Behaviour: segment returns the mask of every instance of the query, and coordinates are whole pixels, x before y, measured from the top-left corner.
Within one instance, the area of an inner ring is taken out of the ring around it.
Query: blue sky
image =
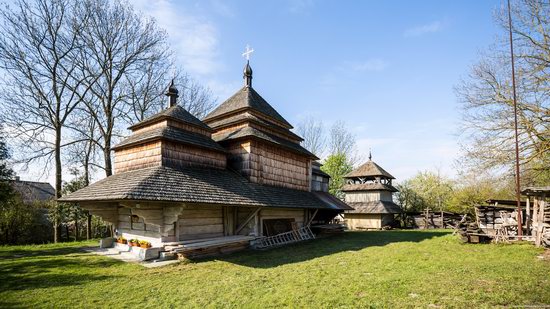
[[[335,121],[344,120],[357,137],[359,151],[366,159],[369,148],[373,150],[373,159],[400,179],[410,177],[420,170],[439,168],[450,177],[455,175],[454,161],[459,155],[457,124],[460,119],[459,106],[453,88],[476,61],[479,51],[488,48],[500,30],[493,22],[494,11],[504,3],[497,1],[326,1],[302,0],[271,1],[134,1],[137,8],[155,17],[167,31],[183,66],[198,80],[211,87],[221,103],[241,86],[244,60],[241,55],[247,43],[255,49],[251,62],[254,72],[253,86],[286,118],[294,125],[309,115],[322,120],[328,127]]]

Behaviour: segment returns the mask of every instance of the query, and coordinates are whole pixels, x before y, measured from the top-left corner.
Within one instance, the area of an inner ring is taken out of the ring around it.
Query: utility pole
[[[507,1],[508,7],[509,36],[511,58],[512,80],[513,94],[514,116],[515,144],[515,154],[516,162],[515,166],[516,198],[517,208],[518,236],[519,236],[518,240],[521,240],[522,232],[522,215],[520,191],[520,169],[519,156],[518,133],[517,108],[516,86],[515,79],[514,52],[513,48],[512,25],[510,0]]]

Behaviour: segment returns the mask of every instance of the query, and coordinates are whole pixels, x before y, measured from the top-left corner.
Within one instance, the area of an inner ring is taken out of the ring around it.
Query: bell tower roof
[[[392,175],[385,170],[373,161],[372,162],[372,157],[370,154],[370,160],[365,163],[343,177],[345,178],[368,177],[381,177],[389,179],[396,179]]]

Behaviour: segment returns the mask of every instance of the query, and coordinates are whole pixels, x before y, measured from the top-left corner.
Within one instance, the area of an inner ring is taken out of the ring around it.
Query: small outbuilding
[[[386,226],[392,226],[395,222],[395,215],[401,213],[401,208],[393,202],[393,193],[399,191],[392,184],[394,177],[373,161],[371,155],[369,155],[369,161],[362,165],[345,176],[345,184],[342,189],[345,194],[345,203],[355,209],[345,211],[344,218],[348,229],[353,230],[381,229]]]

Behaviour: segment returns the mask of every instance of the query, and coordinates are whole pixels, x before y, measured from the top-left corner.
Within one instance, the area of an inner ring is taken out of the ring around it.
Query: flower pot
[[[151,247],[148,245],[141,245],[140,247],[146,249]]]

